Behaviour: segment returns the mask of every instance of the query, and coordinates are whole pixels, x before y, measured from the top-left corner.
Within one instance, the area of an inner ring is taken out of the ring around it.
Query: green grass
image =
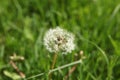
[[[59,55],[56,63],[55,68],[65,65],[72,62],[74,63],[74,55],[75,53],[79,53],[80,50],[83,50],[86,57],[86,58],[87,59],[83,60],[83,64],[78,64],[76,70],[69,76],[69,80],[120,80],[120,24],[120,1],[118,0],[0,0],[0,80],[11,80],[10,78],[6,76],[3,72],[5,71],[17,73],[16,72],[9,64],[9,57],[15,53],[18,55],[26,57],[24,58],[26,59],[22,62],[17,62],[17,65],[21,71],[25,73],[26,77],[27,78],[44,72],[48,72],[50,69],[52,62],[53,56],[54,54],[48,52],[45,48],[43,44],[43,38],[44,34],[49,28],[53,28],[57,26],[60,26],[65,29],[71,32],[76,36],[75,38],[76,48],[72,53],[65,55]],[[53,72],[53,80],[63,80],[63,78],[67,75],[68,71],[73,67],[71,66],[68,67],[58,71]],[[32,80],[48,80],[48,73],[45,73],[44,75],[31,79]]]

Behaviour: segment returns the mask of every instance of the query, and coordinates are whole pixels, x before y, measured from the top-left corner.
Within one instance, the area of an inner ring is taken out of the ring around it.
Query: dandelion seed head
[[[47,50],[51,52],[60,52],[67,53],[71,53],[72,49],[73,51],[75,47],[74,40],[74,35],[71,33],[66,31],[66,30],[60,28],[60,27],[56,27],[58,28],[51,29],[47,31],[44,37],[44,44]]]

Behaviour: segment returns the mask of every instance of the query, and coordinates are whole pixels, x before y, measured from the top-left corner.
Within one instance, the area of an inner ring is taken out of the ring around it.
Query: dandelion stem
[[[55,52],[54,56],[51,68],[52,70],[54,68],[57,58],[57,54]]]
[[[54,55],[52,64],[51,69],[55,69],[54,68],[57,58],[57,53],[54,54]],[[52,73],[50,73],[49,78],[49,80],[51,80]]]

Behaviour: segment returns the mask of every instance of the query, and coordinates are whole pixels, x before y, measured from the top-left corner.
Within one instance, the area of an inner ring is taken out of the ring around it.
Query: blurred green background
[[[15,53],[20,56],[26,57],[25,58],[25,60],[21,62],[16,62],[17,65],[21,72],[22,71],[26,76],[26,78],[46,71],[50,70],[51,65],[53,57],[54,54],[48,52],[45,48],[43,44],[43,38],[45,31],[46,31],[50,28],[55,28],[56,26],[60,26],[65,29],[73,33],[76,37],[75,36],[76,49],[72,53],[65,55],[59,55],[56,63],[55,67],[58,67],[74,61],[74,55],[75,53],[79,53],[80,49],[84,51],[84,55],[88,58],[84,59],[82,64],[77,65],[76,70],[69,76],[68,80],[120,80],[120,0],[0,0],[0,80],[11,80],[11,78],[5,74],[4,75],[4,71],[7,71],[11,73],[16,73],[16,72],[11,66],[9,63],[10,59],[8,58]],[[54,72],[52,78],[54,80],[64,80],[63,78],[67,75],[68,71],[73,67],[71,66],[69,67],[59,71]],[[29,80],[48,80],[48,74],[46,73],[45,75],[34,78]]]

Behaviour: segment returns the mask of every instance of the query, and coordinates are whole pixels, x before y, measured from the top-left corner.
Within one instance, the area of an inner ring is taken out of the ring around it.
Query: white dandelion
[[[56,27],[58,28],[48,30],[45,35],[44,38],[44,44],[47,50],[51,52],[55,52],[56,54],[56,52],[71,53],[72,49],[73,51],[75,47],[74,40],[74,35],[71,33],[66,31],[66,30],[59,28],[61,27]]]

